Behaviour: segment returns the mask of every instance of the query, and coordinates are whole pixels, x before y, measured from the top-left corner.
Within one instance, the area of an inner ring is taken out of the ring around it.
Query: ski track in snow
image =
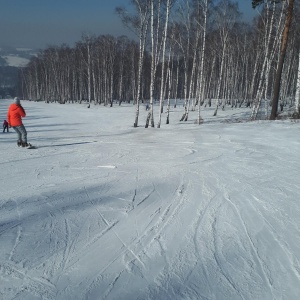
[[[239,124],[221,123],[227,112],[239,119],[239,113],[229,111],[220,113],[219,119],[210,117],[211,110],[204,118],[207,122],[199,127],[191,122],[179,123],[181,112],[172,111],[173,125],[164,126],[160,129],[131,128],[128,124],[134,113],[131,105],[112,108],[98,107],[83,113],[80,105],[68,105],[68,110],[59,105],[39,103],[24,102],[28,112],[26,123],[29,137],[38,148],[30,151],[13,147],[15,140],[15,133],[1,135],[0,149],[2,154],[0,164],[9,174],[1,174],[0,205],[0,296],[6,300],[59,299],[160,299],[164,300],[199,299],[246,299],[300,299],[300,212],[298,200],[300,196],[297,180],[300,168],[298,156],[299,144],[295,139],[299,132],[299,124],[286,122],[255,122]],[[45,134],[38,128],[52,129]],[[19,183],[19,189],[14,189],[14,181]],[[146,115],[145,110],[141,115],[141,121]],[[98,124],[91,126],[91,119]],[[1,103],[0,110],[8,100]]]
[[[128,244],[127,245],[116,231],[116,229],[112,229],[114,234],[121,243],[121,249],[116,255],[111,258],[109,263],[97,274],[95,275],[96,279],[91,282],[88,289],[89,290],[96,285],[99,277],[115,262],[125,255],[132,258],[126,259],[126,263],[124,267],[119,272],[119,274],[114,281],[115,283],[124,272],[126,270],[128,270],[128,265],[134,265],[138,268],[140,273],[143,274],[143,278],[147,281],[147,276],[144,271],[146,268],[144,263],[140,257],[139,258],[140,253],[147,256],[147,249],[149,245],[155,241],[160,234],[164,227],[168,225],[171,219],[176,218],[177,211],[182,203],[180,200],[179,203],[173,203],[168,206],[157,220],[143,231]],[[104,294],[106,299],[112,289],[110,285],[108,289]],[[145,200],[139,203],[142,204]]]
[[[265,264],[262,260],[259,254],[257,247],[250,234],[247,228],[247,226],[243,220],[235,204],[231,201],[229,196],[227,194],[225,200],[228,201],[235,211],[237,216],[248,239],[252,248],[252,252],[255,254],[253,256],[259,267],[259,271],[260,271],[264,279],[265,284],[269,288],[271,296],[273,297],[272,279],[266,274],[265,270],[264,270],[266,265]]]
[[[18,217],[17,233],[16,236],[15,242],[13,247],[9,255],[9,261],[13,261],[12,260],[15,250],[19,243],[22,235],[22,228],[20,224],[20,212],[19,210],[17,201],[14,201],[16,205],[16,209]]]

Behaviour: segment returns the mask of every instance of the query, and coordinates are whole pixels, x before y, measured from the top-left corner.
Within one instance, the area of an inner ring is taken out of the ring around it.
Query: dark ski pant
[[[23,124],[19,126],[14,126],[13,129],[17,132],[18,136],[18,142],[22,142],[27,143],[27,132],[24,125]]]
[[[8,133],[9,131],[8,125],[4,125],[3,128],[3,134],[5,131],[5,129]]]

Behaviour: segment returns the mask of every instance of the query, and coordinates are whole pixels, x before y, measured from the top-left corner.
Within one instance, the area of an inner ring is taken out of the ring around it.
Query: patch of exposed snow
[[[8,65],[8,66],[17,67],[24,67],[29,63],[29,59],[24,58],[14,55],[5,55],[7,56],[2,56],[3,59],[5,59]]]

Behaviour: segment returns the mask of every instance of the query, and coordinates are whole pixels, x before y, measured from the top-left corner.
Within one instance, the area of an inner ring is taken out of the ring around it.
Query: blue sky
[[[107,34],[118,35],[130,33],[123,26],[119,18],[114,12],[116,6],[126,6],[130,2],[127,0],[0,0],[1,13],[0,16],[0,46],[25,47],[43,48],[49,45],[59,45],[63,43],[72,45],[75,42],[80,40],[83,32],[88,32],[96,34]]]
[[[124,28],[119,18],[115,13],[115,7],[120,6],[129,7],[129,0],[0,0],[1,13],[0,16],[0,47],[6,46],[17,47],[44,48],[50,45],[58,45],[65,43],[71,46],[76,42],[80,40],[83,32],[87,32],[98,35],[103,34],[111,34],[116,36],[124,34],[129,35],[130,33],[128,29]],[[252,15],[251,0],[238,0],[240,9],[246,14],[248,10]]]

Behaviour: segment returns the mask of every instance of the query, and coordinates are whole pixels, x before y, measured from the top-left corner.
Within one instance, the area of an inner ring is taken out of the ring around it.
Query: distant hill
[[[0,46],[0,98],[5,97],[8,95],[17,95],[16,88],[18,82],[18,78],[20,69],[24,68],[29,62],[32,56],[36,56],[38,51],[34,49],[23,48],[19,48],[3,47]]]
[[[31,57],[36,55],[37,54],[37,50],[25,48],[22,48],[0,47],[0,66],[4,66],[4,67],[8,66],[13,67],[25,67],[28,63],[29,62]]]

